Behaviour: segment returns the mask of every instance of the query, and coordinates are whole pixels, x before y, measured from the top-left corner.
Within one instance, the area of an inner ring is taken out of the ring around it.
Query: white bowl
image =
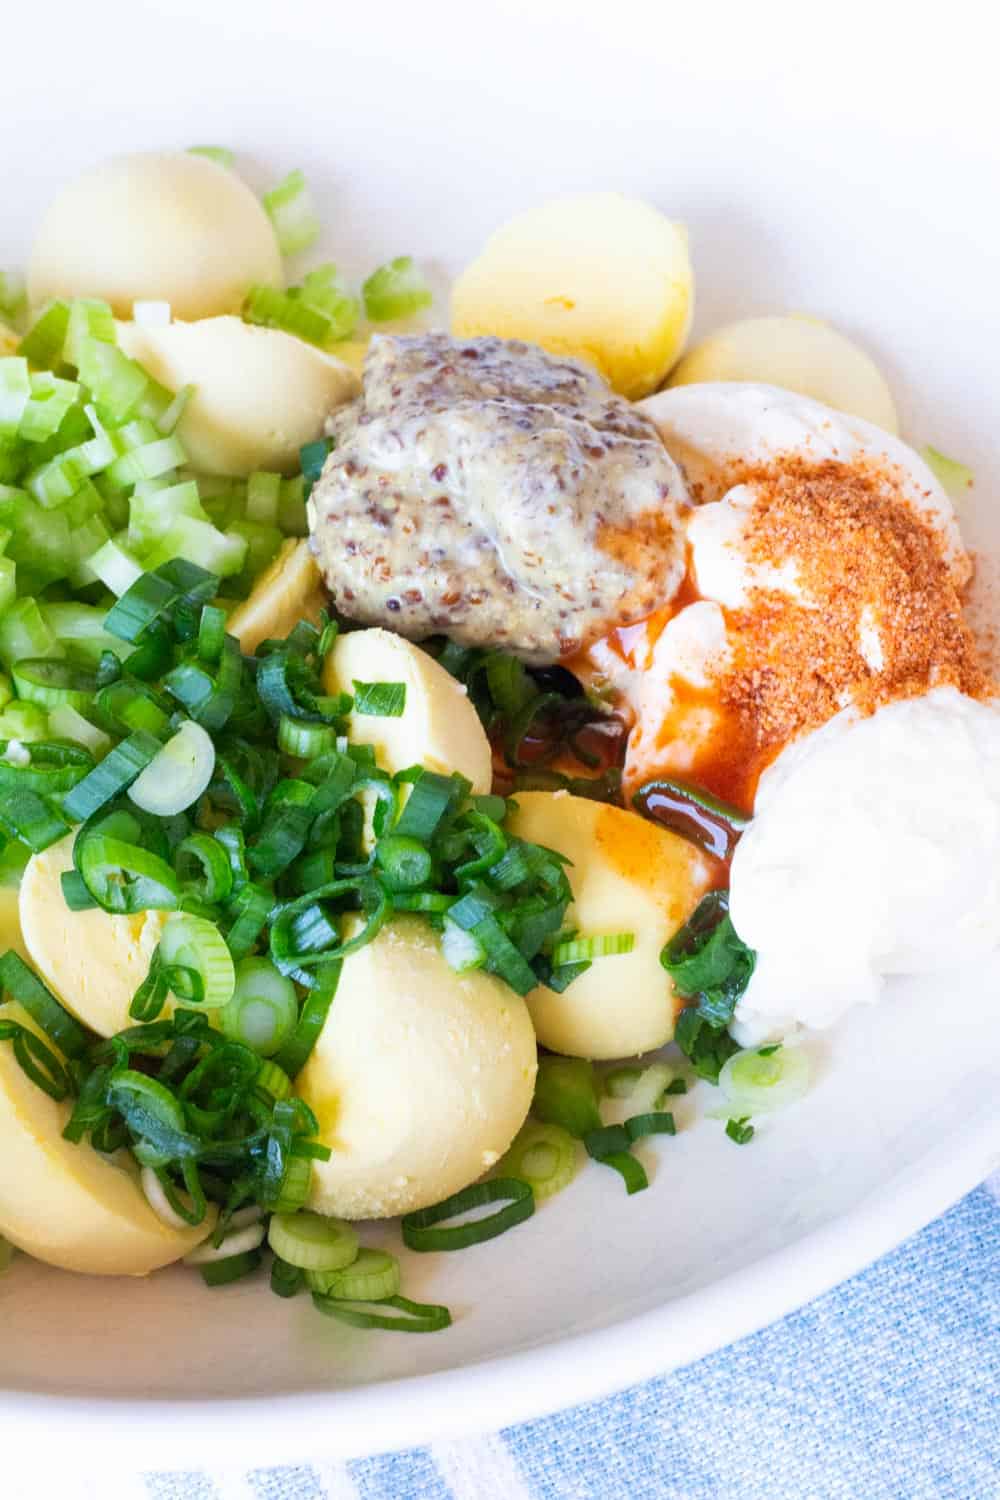
[[[949,11],[949,36],[896,37],[891,16],[839,9],[813,42],[800,9],[741,8],[676,22],[676,7],[572,4],[339,7],[288,3],[116,4],[23,8],[5,19],[0,266],[19,263],[46,197],[73,171],[115,149],[215,141],[240,148],[257,183],[303,166],[324,207],[330,252],[352,271],[402,251],[459,264],[508,213],[563,189],[603,186],[639,192],[689,224],[698,281],[698,328],[772,309],[812,311],[860,338],[890,375],[908,435],[962,458],[977,474],[962,520],[987,582],[1000,557],[995,419],[997,182],[1000,154],[989,48],[968,44],[959,6]],[[899,1241],[980,1180],[1000,1159],[1000,1034],[995,1017],[999,965],[910,987],[815,1045],[820,1080],[808,1098],[738,1150],[691,1099],[678,1101],[679,1135],[651,1150],[652,1190],[629,1201],[615,1175],[593,1169],[513,1235],[455,1256],[408,1257],[404,1280],[410,1295],[451,1304],[452,1330],[425,1340],[351,1332],[252,1283],[212,1293],[183,1269],[142,1282],[84,1280],[20,1261],[0,1285],[0,1420],[9,1459],[57,1436],[80,1462],[98,1453],[147,1468],[270,1462],[317,1452],[355,1454],[526,1418],[686,1362],[795,1307]]]

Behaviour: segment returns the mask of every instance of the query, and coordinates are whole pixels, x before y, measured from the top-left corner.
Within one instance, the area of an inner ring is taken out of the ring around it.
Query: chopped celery
[[[10,557],[0,557],[0,612],[10,607],[16,598],[16,564]]]
[[[40,607],[44,621],[71,658],[96,667],[103,652],[110,651],[124,659],[133,649],[132,644],[104,630],[105,609],[72,601],[42,603]]]
[[[209,522],[192,517],[180,516],[144,560],[146,569],[152,570],[175,557],[183,557],[219,577],[227,577],[242,571],[247,551],[247,540],[238,534],[224,534]]]
[[[263,195],[262,202],[274,228],[279,247],[283,255],[291,255],[306,249],[316,241],[320,232],[320,225],[315,213],[304,175],[300,170],[294,170],[276,187]]]
[[[247,592],[258,574],[264,570],[277,554],[284,538],[280,529],[273,525],[248,519],[235,521],[229,529],[228,536],[245,540],[246,550],[240,581],[245,587]]]
[[[287,536],[295,536],[304,537],[308,535],[308,524],[306,511],[305,482],[302,474],[282,482],[277,519],[281,531]]]
[[[333,342],[349,338],[356,329],[360,313],[358,299],[349,293],[333,263],[327,263],[306,274],[299,286],[289,288],[288,295],[327,318],[329,325],[326,341]]]
[[[330,322],[325,315],[289,294],[268,286],[256,285],[251,287],[244,302],[242,316],[249,323],[274,328],[297,336],[318,346],[323,346],[329,338]]]
[[[111,538],[89,560],[89,566],[95,576],[113,593],[120,597],[142,574],[144,570],[122,543],[121,538]]]
[[[245,513],[247,521],[273,525],[277,517],[280,498],[281,482],[281,474],[262,471],[251,474],[248,481]]]
[[[433,296],[421,272],[415,267],[412,257],[401,256],[377,268],[364,283],[362,290],[366,314],[370,321],[383,321],[410,316],[420,310],[431,305]]]
[[[31,377],[31,394],[22,416],[19,433],[22,438],[31,443],[40,443],[60,432],[64,421],[79,398],[80,388],[77,383],[54,376],[49,371],[34,373]]]
[[[131,500],[128,530],[129,543],[139,552],[157,542],[173,525],[179,517],[184,516],[207,520],[207,515],[201,503],[198,484],[194,479],[153,488],[155,481],[147,482],[136,487]]]
[[[31,396],[31,384],[27,361],[19,357],[10,356],[0,359],[0,437],[14,438],[19,435],[22,419]]]
[[[48,304],[22,340],[18,352],[34,366],[41,369],[50,368],[57,360],[63,349],[67,333],[70,315],[69,302],[56,299]]]
[[[117,337],[113,312],[109,304],[98,299],[76,298],[70,304],[68,321],[64,345],[64,357],[69,364],[79,367],[82,347],[85,342],[101,342],[112,346],[116,345]]]
[[[0,659],[7,668],[24,658],[62,657],[66,653],[42,615],[38,603],[32,598],[22,598],[10,606],[0,617]]]
[[[202,156],[227,168],[232,168],[235,162],[235,154],[230,148],[210,145],[187,147],[189,154]]]

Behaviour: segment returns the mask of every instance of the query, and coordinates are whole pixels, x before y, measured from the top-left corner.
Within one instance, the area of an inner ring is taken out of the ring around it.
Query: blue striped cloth
[[[794,1315],[689,1367],[607,1399],[496,1433],[343,1463],[304,1454],[301,1466],[256,1469],[248,1473],[160,1473],[81,1481],[77,1489],[60,1486],[60,1500],[937,1500],[1000,1500],[1000,1178],[996,1178],[878,1263]],[[2,1500],[43,1500],[37,1489],[11,1494],[5,1482]]]

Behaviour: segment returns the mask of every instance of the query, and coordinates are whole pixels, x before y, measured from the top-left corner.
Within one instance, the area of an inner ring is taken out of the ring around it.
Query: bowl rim
[[[242,1468],[317,1458],[344,1460],[492,1431],[594,1400],[685,1366],[744,1338],[829,1291],[916,1233],[1000,1167],[1000,1108],[990,1104],[987,1090],[974,1116],[932,1144],[922,1156],[885,1183],[878,1183],[852,1208],[795,1241],[703,1287],[602,1328],[439,1371],[326,1391],[306,1390],[275,1395],[144,1400],[0,1389],[0,1414],[11,1464],[27,1461],[54,1432],[73,1443],[77,1460],[99,1457],[103,1468],[154,1471],[160,1459],[172,1469],[237,1464]]]

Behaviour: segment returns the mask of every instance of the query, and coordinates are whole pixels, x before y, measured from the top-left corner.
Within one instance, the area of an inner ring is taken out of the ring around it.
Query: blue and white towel
[[[303,1453],[301,1465],[236,1472],[186,1472],[68,1478],[56,1487],[0,1482],[2,1500],[151,1500],[1000,1500],[1000,1180],[999,1176],[868,1270],[780,1322],[689,1367],[610,1398],[500,1432],[342,1463]]]

